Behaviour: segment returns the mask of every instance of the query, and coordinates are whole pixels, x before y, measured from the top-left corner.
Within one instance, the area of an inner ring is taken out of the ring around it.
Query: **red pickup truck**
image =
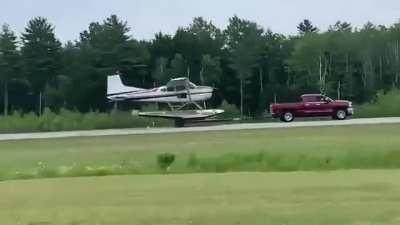
[[[306,94],[301,96],[302,101],[297,103],[278,103],[270,105],[270,111],[271,115],[275,118],[279,118],[285,122],[289,122],[293,121],[295,117],[316,117],[329,116],[335,119],[339,120],[343,120],[347,118],[347,116],[353,115],[354,111],[352,106],[352,102],[348,101],[340,100],[333,100],[326,96],[319,94]]]

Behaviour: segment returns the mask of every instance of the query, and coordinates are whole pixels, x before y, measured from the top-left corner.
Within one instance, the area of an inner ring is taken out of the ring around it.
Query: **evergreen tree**
[[[184,59],[182,55],[180,54],[176,54],[174,58],[171,61],[170,68],[168,72],[167,79],[164,79],[163,81],[164,83],[168,81],[169,79],[184,76],[185,72],[187,67]]]
[[[123,77],[129,84],[137,86],[152,87],[152,81],[147,70],[150,58],[148,47],[149,43],[145,42],[140,42],[134,39],[129,35],[130,29],[126,21],[121,20],[116,15],[112,15],[101,22],[94,22],[90,24],[88,30],[83,31],[80,36],[80,40],[77,44],[79,51],[79,55],[76,59],[80,65],[78,73],[71,73],[67,76],[73,77],[72,82],[75,86],[80,85],[85,91],[85,96],[75,96],[73,101],[79,101],[79,110],[86,111],[93,109],[98,109],[103,111],[107,109],[107,102],[105,98],[106,92],[106,82],[107,76],[119,71],[124,75]],[[76,95],[77,91],[72,91],[71,96]]]
[[[300,35],[304,35],[308,34],[317,33],[319,31],[318,28],[313,25],[310,20],[306,19],[305,19],[297,26],[298,32],[299,30]]]
[[[350,32],[352,31],[352,27],[350,23],[338,21],[333,25],[329,26],[328,32]]]
[[[231,67],[236,71],[237,77],[239,80],[240,102],[240,106],[241,116],[243,117],[245,108],[246,92],[245,93],[247,81],[252,75],[253,69],[257,67],[257,61],[261,53],[263,42],[262,37],[264,30],[255,23],[245,20],[241,19],[235,16],[230,19],[230,23],[225,31],[226,39],[226,46],[231,55]]]
[[[129,25],[114,14],[102,21],[91,23],[86,31],[82,32],[78,41],[66,43],[63,48],[55,37],[54,28],[45,18],[38,17],[31,20],[22,35],[22,43],[19,49],[16,35],[5,25],[0,33],[0,88],[4,102],[4,113],[13,108],[31,111],[38,105],[38,97],[44,94],[44,105],[57,109],[65,107],[82,111],[110,109],[106,99],[106,77],[118,70],[122,73],[125,84],[148,88],[163,84],[173,77],[188,76],[193,82],[216,87],[225,101],[241,106],[242,116],[245,112],[253,115],[265,111],[268,103],[274,101],[293,101],[301,94],[321,91],[329,95],[349,99],[360,103],[372,100],[381,89],[385,92],[395,88],[400,88],[400,23],[396,23],[391,26],[376,25],[369,22],[359,29],[352,27],[350,23],[339,21],[329,27],[326,32],[320,32],[309,20],[305,20],[297,26],[301,35],[289,37],[264,29],[254,22],[233,16],[225,30],[220,30],[210,21],[198,16],[188,26],[180,28],[172,35],[157,33],[152,41],[139,41],[131,37]],[[13,106],[8,106],[8,95]]]
[[[42,17],[37,17],[29,21],[24,33],[22,35],[23,44],[22,49],[22,54],[25,73],[31,85],[33,92],[39,97],[40,107],[43,106],[41,96],[47,86],[55,85],[56,78],[59,73],[61,66],[61,57],[60,53],[61,49],[61,43],[56,39],[53,25],[49,23],[47,19]],[[41,113],[41,108],[37,109]]]
[[[218,86],[221,79],[222,73],[222,71],[220,63],[220,59],[217,57],[213,57],[209,55],[203,55],[202,60],[201,80],[201,85],[207,85],[215,87]]]
[[[19,55],[17,49],[17,38],[12,30],[11,31],[8,25],[4,24],[0,33],[0,82],[2,83],[3,95],[4,100],[3,103],[4,109],[3,111],[4,115],[8,115],[9,105],[9,86],[11,79],[16,78],[19,71]]]

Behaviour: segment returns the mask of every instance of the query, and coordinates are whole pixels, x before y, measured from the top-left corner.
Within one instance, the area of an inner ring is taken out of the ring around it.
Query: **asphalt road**
[[[176,128],[163,128],[119,129],[98,130],[82,131],[47,132],[35,133],[2,134],[0,134],[0,141],[20,140],[31,139],[48,139],[57,138],[80,137],[106,136],[119,135],[151,134],[175,133],[188,132],[222,131],[261,129],[288,128],[301,127],[339,126],[352,125],[390,124],[400,123],[400,117],[394,117],[390,118],[376,118],[352,119],[341,121],[332,120],[320,121],[303,121],[288,123],[279,122],[261,123],[247,123],[233,124],[209,126]]]

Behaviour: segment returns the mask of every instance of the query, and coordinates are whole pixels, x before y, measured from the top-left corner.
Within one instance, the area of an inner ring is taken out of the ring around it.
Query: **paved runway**
[[[0,134],[0,141],[14,140],[37,139],[65,138],[72,137],[86,137],[101,136],[124,135],[147,134],[179,133],[184,132],[194,132],[217,131],[226,131],[258,129],[288,128],[299,127],[309,127],[332,126],[357,125],[386,124],[400,123],[400,117],[394,117],[392,118],[376,118],[356,119],[352,119],[341,121],[334,120],[318,121],[303,121],[288,123],[279,122],[261,123],[246,123],[210,126],[177,128],[151,128],[117,129],[101,130],[79,131],[50,132],[32,133],[6,134]]]

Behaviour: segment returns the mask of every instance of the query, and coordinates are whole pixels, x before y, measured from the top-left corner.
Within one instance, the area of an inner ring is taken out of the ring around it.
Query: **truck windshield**
[[[325,96],[324,97],[324,101],[331,102],[334,100],[329,97]]]

